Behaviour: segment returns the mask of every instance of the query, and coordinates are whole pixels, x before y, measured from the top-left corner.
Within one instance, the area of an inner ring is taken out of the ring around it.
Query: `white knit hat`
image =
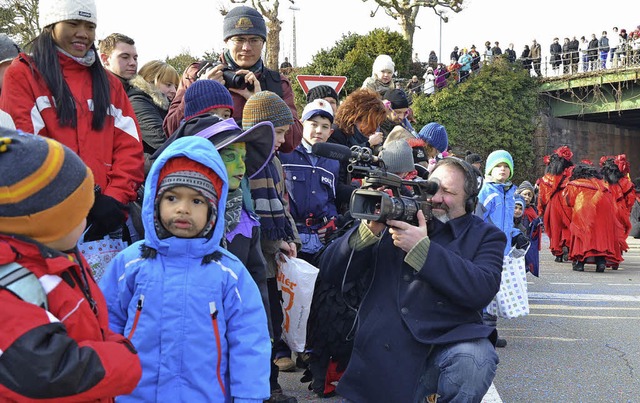
[[[373,64],[372,71],[372,77],[376,77],[377,74],[384,70],[390,70],[393,74],[395,71],[395,65],[391,57],[385,54],[380,54],[375,60]]]
[[[58,22],[70,20],[83,20],[91,22],[97,25],[97,14],[95,0],[39,0],[39,23],[40,29]]]

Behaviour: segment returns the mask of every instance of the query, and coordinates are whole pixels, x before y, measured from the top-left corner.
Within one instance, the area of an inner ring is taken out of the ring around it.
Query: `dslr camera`
[[[352,194],[350,202],[350,213],[354,218],[386,223],[386,220],[397,220],[406,222],[413,225],[418,225],[417,212],[422,211],[427,221],[431,219],[431,198],[438,190],[439,186],[437,182],[418,178],[411,180],[404,180],[395,174],[388,172],[382,159],[371,156],[371,150],[364,147],[355,146],[351,148],[352,154],[347,170],[353,178],[362,178],[362,187],[355,190]],[[403,196],[402,191],[403,186],[412,189],[413,196]],[[385,191],[380,188],[390,189],[392,195]]]
[[[250,91],[254,91],[254,85],[246,82],[244,74],[238,74],[235,70],[230,67],[225,65],[222,71],[223,76],[224,80],[224,85],[229,89],[233,88],[238,89],[247,89]],[[220,62],[207,61],[202,64],[202,66],[196,74],[196,77],[199,78],[211,69],[221,64]]]

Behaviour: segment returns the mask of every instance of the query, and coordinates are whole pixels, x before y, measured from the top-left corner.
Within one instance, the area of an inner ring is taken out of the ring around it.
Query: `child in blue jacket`
[[[313,255],[321,249],[327,235],[336,228],[335,221],[337,217],[336,196],[336,189],[340,166],[338,161],[313,154],[312,149],[313,144],[326,142],[332,132],[333,111],[329,103],[323,99],[316,99],[305,106],[301,119],[303,126],[303,138],[301,143],[293,152],[286,154],[280,154],[286,180],[286,187],[290,200],[290,213],[295,221],[302,245],[299,257],[308,261],[312,261]]]
[[[135,243],[114,258],[100,283],[107,301],[110,329],[126,336],[138,347],[143,370],[142,379],[132,394],[120,397],[120,401],[173,401],[260,402],[270,397],[269,379],[271,347],[266,315],[258,288],[243,264],[233,255],[220,246],[225,230],[225,210],[228,188],[227,172],[220,156],[211,142],[200,137],[185,137],[174,141],[153,164],[146,181],[142,215],[146,239]]]
[[[485,166],[485,177],[478,196],[478,206],[475,212],[486,222],[492,223],[506,234],[507,241],[504,251],[504,258],[508,256],[512,248],[512,243],[518,249],[525,249],[528,244],[527,239],[514,224],[515,198],[515,192],[517,188],[511,181],[514,172],[513,165],[513,158],[507,150],[495,150],[487,158]],[[496,326],[498,317],[483,311],[483,319],[486,325]],[[504,338],[498,338],[496,347],[505,347],[507,342]]]

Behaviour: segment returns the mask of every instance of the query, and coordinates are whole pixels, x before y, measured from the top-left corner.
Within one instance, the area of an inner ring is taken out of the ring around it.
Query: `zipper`
[[[141,294],[138,300],[133,324],[131,329],[127,337],[128,340],[131,341],[137,326],[144,302],[144,296],[145,295]]]
[[[222,350],[219,330],[217,318],[218,314],[218,311],[214,302],[213,301],[209,303],[210,314],[215,335],[217,351],[217,376],[220,387],[224,396],[226,396],[226,393],[224,383],[222,379],[220,370],[221,366]]]

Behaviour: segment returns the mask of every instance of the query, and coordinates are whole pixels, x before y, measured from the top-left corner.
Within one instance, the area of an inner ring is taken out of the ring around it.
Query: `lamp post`
[[[297,67],[297,56],[296,35],[296,27],[295,12],[300,10],[300,8],[295,6],[290,6],[289,9],[292,10],[293,20],[293,26],[292,47],[293,47],[292,52],[293,53],[292,58],[292,63],[293,67]]]

